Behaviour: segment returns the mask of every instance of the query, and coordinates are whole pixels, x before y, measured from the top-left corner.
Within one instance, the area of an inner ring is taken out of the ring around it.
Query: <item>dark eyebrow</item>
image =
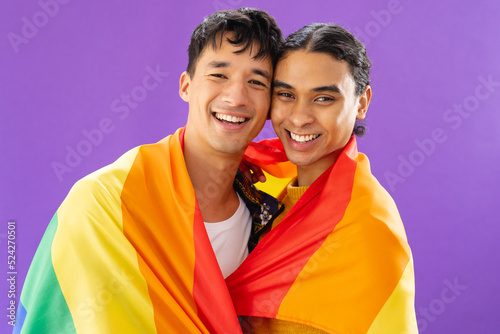
[[[209,63],[207,67],[210,69],[211,68],[226,68],[230,66],[231,64],[230,62],[220,61],[213,61]],[[258,69],[252,69],[252,73],[262,76],[268,80],[269,80],[270,76],[269,72],[264,70]]]
[[[207,67],[210,68],[220,68],[229,67],[230,65],[230,63],[229,62],[217,61],[213,61],[209,63]]]
[[[264,78],[268,80],[270,79],[270,75],[268,71],[257,69],[252,69],[252,72],[257,75],[263,76]]]
[[[275,80],[273,83],[274,88],[281,88],[288,89],[292,89],[294,88],[290,85],[284,82],[279,80]]]
[[[328,85],[330,86],[325,86],[317,87],[312,89],[313,92],[328,92],[342,94],[341,90],[339,89],[337,85]]]

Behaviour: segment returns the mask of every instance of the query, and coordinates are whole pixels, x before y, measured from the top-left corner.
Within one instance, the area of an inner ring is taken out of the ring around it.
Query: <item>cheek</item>
[[[199,94],[200,95],[206,98],[212,98],[221,95],[224,91],[225,90],[224,85],[207,80],[207,81],[202,82],[201,81],[197,87]]]
[[[209,87],[204,87],[204,89],[203,89],[197,85],[192,85],[191,88],[190,95],[190,99],[198,103],[201,103],[208,99],[212,91],[212,89],[207,88]]]
[[[263,94],[255,94],[250,97],[250,101],[248,105],[249,107],[252,106],[255,111],[260,115],[260,114],[265,115],[266,119],[270,109],[271,100],[268,94],[261,93]]]
[[[351,124],[354,124],[355,119],[355,115],[345,110],[335,110],[328,114],[322,119],[325,125],[337,130],[335,131],[350,131]]]
[[[271,121],[274,129],[275,129],[276,132],[277,130],[282,122],[283,122],[283,114],[279,108],[273,107],[272,106],[270,115],[271,117]]]
[[[271,100],[270,93],[268,92],[257,96],[257,103],[258,103],[264,107],[267,111],[269,111],[271,104]]]
[[[286,115],[286,109],[282,102],[277,99],[278,98],[273,98],[270,111],[271,120],[274,126],[275,123],[281,123],[284,119]]]
[[[271,120],[273,128],[278,137],[282,140],[284,140],[283,135],[283,128],[286,117],[285,109],[277,107],[275,107],[271,109]]]

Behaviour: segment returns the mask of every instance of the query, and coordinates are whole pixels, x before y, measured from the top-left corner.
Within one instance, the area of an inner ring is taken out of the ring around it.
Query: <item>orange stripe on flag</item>
[[[142,146],[126,181],[122,193],[124,232],[137,251],[140,269],[147,282],[155,316],[155,321],[158,333],[177,332],[207,332],[197,315],[196,305],[192,293],[195,256],[194,252],[193,229],[195,198],[189,179],[185,179],[186,172],[183,163],[182,152],[170,151],[171,141],[178,140],[178,136],[173,135],[156,144]]]
[[[223,278],[206,232],[193,189],[185,164],[182,147],[183,131],[179,130],[173,135],[168,137],[156,144],[142,146],[127,179],[122,193],[124,232],[136,249],[141,271],[147,281],[150,295],[154,310],[157,333],[192,333],[227,332],[238,333],[240,328]]]

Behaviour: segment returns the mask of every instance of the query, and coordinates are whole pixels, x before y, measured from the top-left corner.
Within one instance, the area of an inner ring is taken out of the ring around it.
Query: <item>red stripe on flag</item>
[[[315,253],[342,218],[351,198],[353,181],[357,165],[356,161],[352,159],[357,153],[355,141],[351,140],[342,153],[335,165],[323,173],[309,188],[278,226],[268,233],[240,267],[230,276],[226,280],[237,314],[241,315],[275,317],[283,300],[297,277],[313,254]],[[326,204],[322,201],[328,201],[328,210],[324,210]],[[329,186],[323,189],[326,182]]]

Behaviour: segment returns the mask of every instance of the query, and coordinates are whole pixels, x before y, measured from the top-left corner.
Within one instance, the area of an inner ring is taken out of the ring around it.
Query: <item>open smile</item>
[[[300,144],[304,144],[305,143],[310,142],[317,139],[320,135],[321,134],[314,134],[302,135],[296,134],[292,132],[287,130],[288,133],[290,138],[294,141]]]
[[[229,115],[217,112],[213,112],[212,114],[216,119],[225,124],[233,125],[237,125],[242,124],[248,121],[250,119],[249,118],[234,116]]]

